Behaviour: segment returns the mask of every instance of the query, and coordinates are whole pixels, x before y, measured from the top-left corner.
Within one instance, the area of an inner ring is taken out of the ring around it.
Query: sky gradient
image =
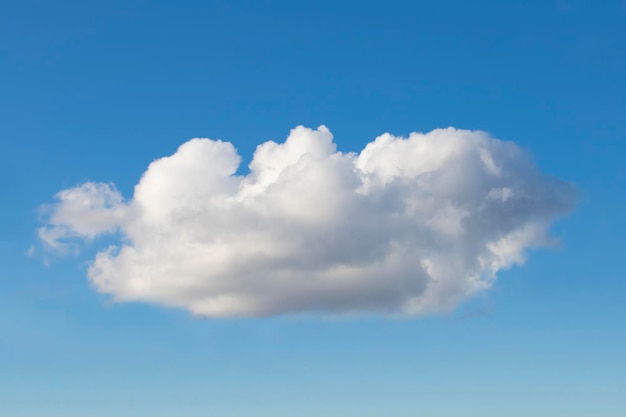
[[[3,84],[0,96],[0,189],[4,214],[0,223],[0,312],[0,414],[19,417],[126,416],[347,416],[480,416],[623,417],[626,385],[625,281],[621,261],[626,241],[626,173],[623,162],[626,151],[626,7],[622,1],[598,2],[368,2],[357,7],[350,2],[188,2],[112,1],[107,3],[10,1],[0,5],[0,54]],[[530,251],[524,264],[499,273],[495,285],[447,314],[396,320],[374,315],[345,318],[285,315],[272,318],[199,319],[185,311],[140,303],[116,303],[93,288],[87,278],[90,260],[115,238],[107,236],[82,244],[78,255],[61,255],[45,250],[36,232],[47,221],[39,208],[58,192],[88,182],[114,183],[127,199],[152,161],[171,154],[192,137],[205,137],[232,142],[247,167],[258,144],[271,140],[282,142],[297,125],[329,127],[340,152],[358,152],[385,131],[397,136],[449,127],[482,131],[526,150],[541,173],[573,184],[578,191],[575,209],[550,227],[559,245]]]

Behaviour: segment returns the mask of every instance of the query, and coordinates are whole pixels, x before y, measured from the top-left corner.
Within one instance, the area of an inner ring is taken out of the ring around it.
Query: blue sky
[[[626,132],[626,7],[622,1],[509,2],[370,2],[357,6],[348,2],[187,2],[111,1],[107,3],[10,1],[0,5],[0,54],[3,84],[0,102],[0,188],[4,214],[0,223],[0,284],[0,414],[10,416],[268,416],[423,415],[436,416],[624,416],[626,390],[624,275],[621,264],[626,232],[623,158]],[[402,320],[370,315],[346,319],[286,315],[270,318],[197,318],[185,311],[141,303],[115,303],[92,288],[86,276],[90,260],[110,241],[110,236],[84,244],[76,257],[45,253],[35,231],[42,223],[39,206],[53,201],[53,194],[88,181],[114,183],[127,199],[151,161],[173,153],[193,136],[231,141],[247,165],[257,145],[271,139],[281,142],[296,125],[328,125],[341,152],[357,152],[384,131],[399,136],[441,128],[480,129],[529,151],[542,173],[573,183],[579,191],[575,210],[553,223],[552,234],[561,241],[557,248],[531,251],[524,264],[499,273],[493,288],[468,300],[450,313]]]

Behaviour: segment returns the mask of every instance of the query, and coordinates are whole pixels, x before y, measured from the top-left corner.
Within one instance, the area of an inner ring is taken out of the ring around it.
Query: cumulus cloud
[[[48,221],[38,232],[48,249],[62,249],[81,239],[91,239],[102,234],[118,233],[120,244],[101,250],[90,265],[87,276],[96,289],[120,301],[140,301],[183,308],[202,316],[262,316],[294,313],[416,315],[448,311],[464,300],[492,286],[498,271],[523,262],[526,249],[549,243],[548,228],[554,219],[572,208],[575,191],[568,183],[541,174],[526,154],[513,143],[495,139],[483,132],[445,128],[401,138],[385,133],[366,145],[360,153],[338,153],[331,133],[324,125],[314,130],[300,126],[292,130],[284,143],[269,141],[258,146],[246,175],[236,175],[241,160],[231,142],[195,138],[181,145],[174,154],[151,163],[127,201],[112,184],[90,182],[57,193],[56,202],[48,207]]]

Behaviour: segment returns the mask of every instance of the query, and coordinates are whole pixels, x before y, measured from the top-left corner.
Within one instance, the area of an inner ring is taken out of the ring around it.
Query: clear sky
[[[7,0],[0,5],[0,190],[3,214],[0,223],[0,415],[13,417],[318,416],[482,416],[618,417],[626,415],[626,283],[622,264],[626,231],[626,4],[622,1],[462,1],[386,2],[190,1],[186,2],[116,1],[99,2]],[[538,187],[553,176],[577,188],[577,204],[549,228],[559,244],[530,251],[524,264],[500,270],[492,288],[463,300],[452,311],[398,318],[371,311],[352,317],[294,313],[288,304],[274,317],[204,317],[154,302],[115,302],[86,278],[95,255],[118,238],[109,235],[81,242],[77,253],[57,254],[41,242],[36,232],[47,220],[39,207],[53,202],[55,193],[90,182],[114,184],[127,201],[151,161],[172,154],[189,139],[199,137],[230,141],[242,157],[243,175],[257,145],[272,140],[281,143],[295,126],[328,127],[340,152],[358,152],[385,131],[399,137],[440,128],[480,130],[527,150],[543,175]]]

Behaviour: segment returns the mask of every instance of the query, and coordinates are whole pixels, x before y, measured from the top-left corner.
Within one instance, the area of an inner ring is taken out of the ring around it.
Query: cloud
[[[115,231],[127,221],[128,206],[123,203],[122,197],[113,185],[92,183],[86,183],[78,187],[61,191],[56,196],[59,203],[52,207],[48,206],[43,207],[43,212],[51,212],[48,222],[52,226],[42,227],[38,230],[38,237],[49,247],[61,251],[65,251],[76,246],[69,242],[67,238],[93,238],[104,233],[110,233]]]
[[[133,198],[126,202],[114,185],[90,182],[57,193],[56,202],[48,207],[48,220],[38,233],[47,248],[60,251],[82,239],[92,239],[103,234],[118,233],[120,244],[101,250],[89,266],[88,277],[95,288],[119,301],[138,301],[183,308],[203,317],[256,316],[302,313],[345,314],[419,315],[449,311],[464,300],[491,287],[498,271],[523,262],[526,249],[549,243],[548,229],[552,221],[572,208],[576,194],[570,184],[541,174],[526,154],[513,143],[495,139],[483,132],[450,128],[410,134],[406,139],[383,133],[359,153],[338,153],[331,133],[324,125],[315,130],[300,126],[292,130],[284,143],[269,141],[258,146],[246,175],[236,175],[241,160],[232,144],[218,140],[193,139],[181,145],[173,155],[152,162],[135,188]]]

